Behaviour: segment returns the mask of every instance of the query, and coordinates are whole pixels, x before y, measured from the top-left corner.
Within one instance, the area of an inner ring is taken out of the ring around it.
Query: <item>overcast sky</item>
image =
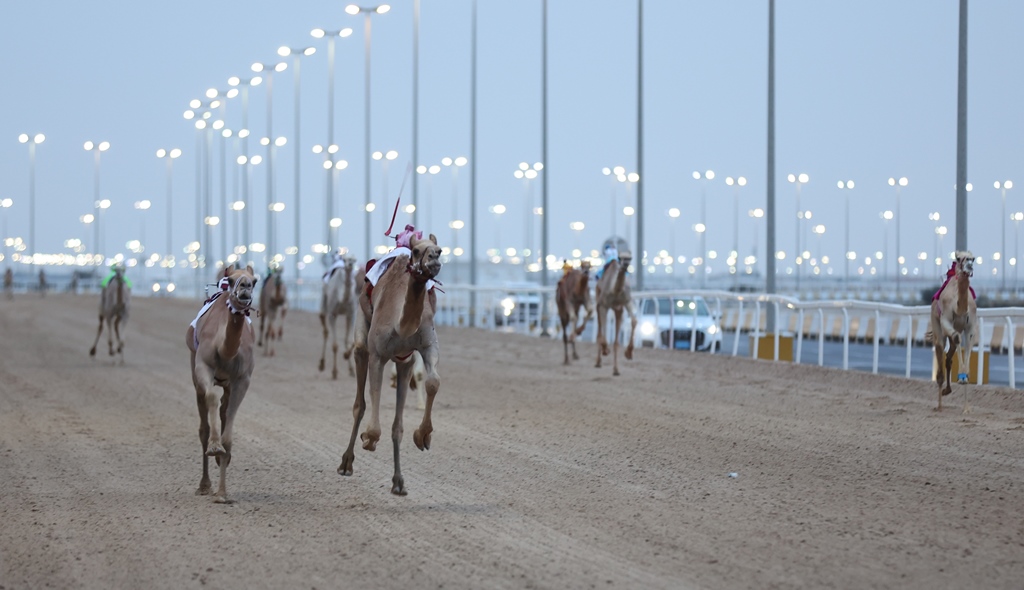
[[[227,91],[229,76],[250,76],[253,61],[276,62],[279,45],[317,47],[301,65],[301,256],[326,239],[325,173],[311,146],[327,142],[327,42],[310,37],[310,29],[353,27],[353,36],[337,41],[335,140],[350,168],[340,172],[337,212],[342,221],[338,243],[364,259],[364,18],[346,15],[343,1],[78,1],[5,2],[0,20],[0,52],[4,57],[0,128],[0,197],[15,201],[0,213],[8,235],[28,239],[29,153],[18,134],[46,134],[36,153],[37,251],[58,254],[70,237],[92,244],[92,232],[79,218],[94,209],[94,156],[82,148],[86,140],[111,142],[100,164],[100,195],[113,203],[100,219],[107,255],[127,253],[126,242],[145,236],[148,254],[166,251],[166,165],[154,155],[158,148],[181,148],[173,173],[173,246],[177,254],[196,237],[196,128],[182,117],[190,102],[212,87]],[[935,227],[949,227],[942,251],[952,250],[954,239],[958,1],[950,0],[830,2],[778,0],[776,9],[777,247],[787,254],[778,269],[785,273],[796,247],[796,188],[786,174],[807,173],[799,207],[813,212],[800,244],[816,258],[828,255],[833,272],[843,273],[845,198],[850,195],[850,249],[857,253],[855,269],[884,245],[894,257],[897,220],[909,269],[937,277]],[[766,203],[767,1],[706,2],[647,0],[644,4],[644,181],[648,259],[665,249],[685,258],[682,273],[701,252],[697,233],[703,193],[707,203],[707,249],[717,254],[710,267],[719,274],[736,242],[741,259],[756,253],[763,264],[765,230],[747,212]],[[559,258],[596,249],[615,230],[635,243],[636,232],[625,229],[628,188],[601,174],[606,165],[637,170],[636,2],[618,0],[549,0],[548,162],[551,253]],[[541,161],[541,2],[537,0],[481,0],[478,5],[478,101],[476,167],[479,249],[526,247],[527,187],[512,175],[519,163]],[[1002,246],[1002,200],[994,180],[1024,182],[1024,67],[1024,3],[1013,0],[974,0],[969,12],[969,247],[982,258],[981,275],[1002,269],[993,259]],[[471,0],[422,0],[420,34],[420,165],[440,164],[443,156],[470,156]],[[381,163],[370,160],[373,244],[381,244],[404,171],[412,161],[412,0],[396,0],[388,14],[373,16],[371,150],[395,150],[384,201]],[[276,199],[286,205],[278,217],[279,246],[295,246],[294,70],[290,68],[273,79],[273,134],[290,142],[275,155]],[[420,226],[453,247],[452,219],[469,220],[470,166],[460,169],[456,186],[450,167],[419,184]],[[253,241],[266,242],[266,161],[254,170],[251,201]],[[267,87],[250,91],[249,126],[254,138],[266,135]],[[218,138],[213,151],[215,210],[232,244],[239,214],[221,210]],[[906,176],[898,217],[886,226],[879,213],[896,208],[896,191],[886,181]],[[235,199],[237,142],[229,140],[227,193]],[[236,97],[225,106],[227,128],[241,129],[242,102]],[[1006,214],[1024,209],[1022,184],[1007,192]],[[1012,258],[1016,227],[1006,219],[1006,244]],[[728,175],[748,180],[737,192],[724,183]],[[151,199],[154,208],[142,214],[132,206],[141,199]],[[711,182],[693,180],[694,170],[716,172]],[[738,240],[733,231],[735,198],[740,210]],[[839,191],[838,180],[854,180],[853,191]],[[488,210],[496,203],[508,207],[500,218]],[[462,229],[457,245],[468,247],[468,229]],[[266,150],[250,142],[250,153],[266,156]]]

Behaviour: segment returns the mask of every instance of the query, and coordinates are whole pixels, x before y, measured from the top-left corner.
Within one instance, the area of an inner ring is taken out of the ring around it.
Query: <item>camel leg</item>
[[[198,410],[200,418],[199,438],[200,438],[202,450],[202,477],[198,488],[195,493],[197,495],[209,495],[211,492],[211,481],[209,475],[209,457],[207,453],[210,429],[205,395],[196,383],[196,395]],[[192,355],[193,371],[194,371],[195,356],[195,351],[192,351]],[[193,372],[193,378],[195,382],[195,377]]]
[[[120,325],[122,321],[122,316],[119,315],[114,318],[114,331],[116,338],[117,343],[117,347],[116,351],[120,356],[121,365],[124,363],[124,358],[123,353],[124,343],[120,334]]]
[[[370,352],[368,360],[368,375],[370,390],[370,412],[369,423],[366,430],[361,435],[362,445],[365,450],[374,451],[381,434],[381,429],[379,417],[380,401],[383,379],[384,360],[375,352]]]
[[[113,345],[113,317],[108,317],[106,320],[107,325],[108,347],[108,356],[115,356],[115,351]]]
[[[941,395],[948,395],[952,392],[951,381],[952,364],[954,356],[957,352],[958,344],[958,338],[951,338],[949,341],[949,348],[946,353],[945,364],[945,384]]]
[[[322,355],[319,364],[319,371],[322,372],[325,370],[325,360],[328,337],[329,336],[325,313],[320,313],[319,318],[322,326],[323,338]]]
[[[394,468],[392,493],[403,497],[407,493],[404,486],[404,479],[401,473],[400,464],[400,444],[403,437],[403,415],[408,386],[413,363],[408,362],[404,363],[396,363],[397,376],[396,399],[396,411],[392,429],[392,433]]]
[[[430,441],[432,430],[431,413],[435,396],[439,388],[440,380],[436,368],[439,357],[439,352],[436,342],[428,348],[420,351],[423,362],[425,379],[423,384],[426,391],[427,399],[423,417],[420,425],[413,433],[415,445],[421,450],[428,450],[430,446]]]
[[[635,330],[637,322],[634,305],[631,299],[624,307],[625,310],[629,316],[630,320],[630,333],[628,343],[625,350],[624,355],[627,360],[632,360],[634,349]]]
[[[257,346],[263,347],[263,342],[265,321],[265,317],[267,312],[262,309],[260,309],[258,314],[259,320],[258,337]]]
[[[933,338],[935,338],[934,350],[936,363],[936,369],[935,378],[938,388],[938,402],[937,411],[941,411],[942,407],[943,387],[945,376],[945,363],[944,344],[933,331]]]
[[[330,329],[332,336],[332,351],[333,355],[332,368],[332,379],[336,380],[338,377],[338,373],[337,360],[339,347],[337,335],[337,314],[332,314],[330,318]]]
[[[563,342],[564,356],[563,365],[569,365],[570,363],[568,351],[569,345],[569,339],[567,333],[567,326],[564,318],[562,318],[561,323]],[[574,357],[575,355],[575,347],[574,349]]]
[[[223,387],[223,396],[220,411],[220,417],[222,426],[221,443],[224,449],[224,453],[216,458],[219,468],[219,480],[218,489],[215,495],[215,502],[228,504],[233,503],[226,490],[226,472],[232,456],[231,452],[233,436],[233,425],[235,416],[240,405],[244,398],[250,383],[249,378],[241,377],[232,383]]]
[[[607,317],[607,311],[604,307],[599,305],[597,311],[597,322],[598,326],[597,339],[597,359],[595,367],[599,369],[602,365],[602,355],[608,354],[608,348],[605,339],[605,333]]]
[[[568,323],[563,325],[563,336],[567,329],[569,333],[568,336],[569,345],[571,345],[572,351],[572,356],[573,360],[579,360],[575,345],[576,335],[577,312],[576,309],[569,309]]]
[[[581,323],[577,327],[575,332],[577,336],[581,335],[585,329],[587,323],[590,319],[594,312],[593,305],[588,302],[585,306],[586,313]]]
[[[963,389],[964,393],[964,407],[962,413],[967,414],[971,413],[969,405],[969,365],[972,343],[968,336],[967,329],[961,335],[960,359],[960,366],[958,378],[958,383],[964,385]]]
[[[89,353],[91,357],[95,357],[98,342],[102,333],[103,327],[103,323],[104,319],[101,313],[99,317],[99,321],[98,330],[94,342],[91,348]]]
[[[612,337],[613,343],[613,376],[619,376],[620,373],[617,362],[620,340],[622,317],[622,307],[618,307],[614,309],[615,323],[615,331]]]
[[[353,313],[346,313],[345,320],[345,331],[343,343],[347,352],[351,350],[353,320]],[[351,376],[355,376],[355,372],[353,366],[353,360],[348,352],[343,356],[347,360],[349,375]]]
[[[365,394],[365,388],[368,369],[368,354],[364,345],[355,346],[354,352],[356,371],[357,393],[353,408],[353,417],[354,421],[348,446],[343,454],[342,461],[337,471],[344,476],[349,476],[353,474],[354,447],[358,430],[366,409]]]

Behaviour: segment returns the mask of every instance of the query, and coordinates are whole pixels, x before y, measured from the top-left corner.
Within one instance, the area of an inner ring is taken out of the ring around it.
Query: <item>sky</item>
[[[542,0],[480,0],[477,4],[477,128],[475,156],[471,150],[472,0],[422,0],[419,33],[419,158],[412,163],[413,0],[395,0],[389,13],[371,17],[370,151],[398,151],[386,170],[364,152],[364,17],[345,14],[345,2],[245,0],[157,2],[46,0],[4,3],[0,20],[0,55],[5,55],[0,99],[0,198],[14,201],[0,212],[0,237],[29,239],[30,155],[19,134],[46,134],[35,152],[36,252],[72,255],[66,241],[77,238],[92,253],[94,228],[80,218],[94,211],[96,158],[83,143],[110,141],[98,164],[100,197],[112,203],[99,217],[105,256],[131,256],[128,241],[141,240],[148,256],[167,251],[167,167],[156,150],[181,148],[171,176],[172,249],[180,263],[197,235],[197,165],[206,162],[197,143],[203,135],[182,114],[211,87],[226,92],[230,76],[250,77],[252,62],[289,62],[288,70],[273,75],[272,134],[287,140],[274,157],[277,244],[312,260],[304,271],[315,275],[323,268],[314,247],[327,241],[326,172],[312,146],[327,143],[327,42],[310,36],[311,29],[353,27],[352,36],[336,41],[334,139],[349,167],[336,173],[335,213],[342,223],[330,244],[366,258],[365,169],[370,164],[371,244],[381,245],[407,167],[441,165],[442,157],[472,157],[475,164],[418,177],[418,226],[448,248],[469,248],[470,231],[448,227],[454,218],[469,224],[471,194],[477,195],[477,252],[539,249],[539,230],[528,230],[531,208],[540,206],[541,182],[514,178],[518,165],[542,161]],[[940,277],[954,245],[955,213],[958,8],[957,0],[776,1],[776,189],[778,272],[791,274],[797,243],[797,185],[787,181],[788,173],[809,175],[798,199],[811,218],[800,223],[800,244],[825,276],[842,276],[848,219],[851,273],[895,273],[897,227],[909,276]],[[768,2],[751,0],[720,2],[645,0],[643,36],[645,272],[666,275],[662,250],[672,253],[674,276],[690,280],[703,249],[695,226],[703,221],[710,278],[725,277],[730,250],[763,273],[766,227],[747,213],[766,204]],[[559,259],[595,250],[615,232],[635,247],[636,233],[621,208],[634,204],[635,191],[601,172],[607,166],[637,172],[637,4],[626,0],[548,0],[548,92],[547,175],[550,254]],[[1003,242],[1013,263],[1018,228],[1008,217],[1024,208],[1024,67],[1024,4],[1013,0],[974,0],[969,9],[968,95],[968,246],[980,259],[975,275],[1001,278]],[[209,255],[221,260],[221,232],[229,248],[242,239],[243,216],[223,204],[242,198],[238,140],[217,138],[209,157],[215,226]],[[252,170],[250,242],[267,242],[267,161]],[[316,54],[300,59],[299,230],[296,242],[295,71],[292,58],[277,57],[279,46],[316,47]],[[267,135],[267,83],[249,90],[249,154],[268,155],[253,139]],[[234,98],[212,115],[234,131],[242,128],[242,99]],[[1004,200],[992,183],[1009,179],[1017,183]],[[889,177],[909,179],[898,195]],[[693,171],[716,173],[713,180],[694,180]],[[220,162],[223,145],[226,172],[222,199]],[[412,186],[405,186],[401,204],[412,203]],[[725,179],[742,177],[745,187],[726,186]],[[853,190],[837,189],[839,180],[854,180]],[[153,204],[146,212],[132,206],[145,198]],[[949,228],[940,244],[935,228]]]

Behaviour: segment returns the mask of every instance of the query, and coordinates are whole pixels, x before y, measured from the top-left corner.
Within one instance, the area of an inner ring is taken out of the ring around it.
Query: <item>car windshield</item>
[[[644,300],[641,312],[641,315],[667,315],[674,314],[679,315],[683,314],[688,315],[692,315],[695,309],[698,316],[705,316],[709,315],[708,309],[705,303],[702,299],[674,299],[672,300],[660,298],[655,300],[650,299]],[[671,309],[674,305],[674,311]]]

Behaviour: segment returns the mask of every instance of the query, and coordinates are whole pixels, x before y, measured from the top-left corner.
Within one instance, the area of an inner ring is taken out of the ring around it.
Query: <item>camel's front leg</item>
[[[365,397],[365,388],[368,369],[368,354],[364,343],[358,342],[354,349],[354,353],[356,368],[356,377],[357,391],[352,413],[354,421],[348,446],[343,454],[342,461],[337,471],[340,475],[349,476],[353,474],[354,452],[354,447],[360,423],[365,413],[366,406]]]
[[[207,454],[210,431],[209,418],[205,393],[197,384],[196,389],[197,406],[200,418],[199,438],[200,438],[202,450],[202,463],[203,467],[201,480],[198,488],[195,493],[197,495],[209,495],[211,492],[211,481],[209,475],[209,457]],[[194,363],[194,351],[193,353],[193,365]],[[195,382],[195,376],[193,373],[193,378]]]
[[[576,328],[575,333],[577,336],[581,335],[585,329],[587,323],[590,319],[594,312],[593,305],[589,300],[584,304],[585,310],[585,315],[582,320]],[[578,315],[578,307],[577,309],[577,317]]]
[[[614,308],[615,326],[615,330],[612,336],[613,344],[613,376],[619,376],[620,373],[617,362],[619,347],[619,342],[621,333],[622,311],[622,307]]]
[[[219,468],[219,480],[218,489],[215,495],[215,501],[219,503],[233,503],[226,491],[226,472],[231,460],[231,454],[233,434],[233,425],[236,413],[245,395],[250,384],[249,376],[238,378],[229,385],[224,387],[223,400],[226,406],[222,404],[220,415],[222,426],[221,442],[225,452],[216,458]]]
[[[624,355],[627,360],[632,360],[634,348],[635,330],[637,322],[634,305],[632,300],[629,300],[624,307],[630,319],[630,331],[629,338]]]
[[[94,342],[90,350],[90,356],[94,357],[95,355],[98,342],[102,333],[104,319],[102,314],[100,314],[99,319],[99,323],[98,328]]]
[[[397,375],[396,400],[396,411],[392,429],[394,468],[392,494],[403,496],[407,493],[404,486],[404,479],[401,473],[400,464],[400,446],[403,436],[403,415],[405,403],[413,362],[395,363]]]
[[[432,427],[431,417],[432,407],[440,382],[439,376],[436,369],[439,358],[439,351],[436,339],[429,347],[420,351],[423,363],[425,379],[424,386],[427,396],[424,414],[420,425],[414,432],[414,444],[421,450],[428,450],[430,446]]]
[[[568,322],[563,325],[563,335],[565,338],[565,332],[568,331],[568,342],[572,349],[572,356],[573,360],[579,360],[575,345],[577,330],[576,324],[578,319],[577,309],[571,304],[568,313]]]
[[[966,328],[960,338],[961,343],[959,360],[960,364],[958,378],[958,383],[964,385],[963,389],[964,393],[964,407],[962,413],[967,414],[971,413],[969,402],[969,386],[968,384],[969,364],[971,353],[972,343],[969,337],[969,332]]]
[[[942,391],[945,379],[945,348],[944,343],[939,336],[932,334],[935,341],[933,348],[934,348],[936,370],[935,377],[935,381],[938,387],[938,402],[937,411],[941,411],[942,407],[942,397],[946,394]]]
[[[344,338],[342,343],[345,348],[345,352],[344,357],[347,361],[348,366],[348,370],[350,377],[355,375],[353,364],[353,360],[350,353],[352,339],[353,319],[353,315],[351,312],[346,314],[345,319],[345,331]]]
[[[114,340],[113,317],[108,317],[107,320],[108,350],[108,356],[115,356],[115,350],[113,344]]]
[[[121,355],[121,363],[124,363],[123,353],[123,349],[124,345],[122,337],[120,335],[120,327],[122,320],[122,316],[119,315],[114,318],[114,331],[117,343],[117,347],[116,352]]]
[[[598,326],[597,331],[597,359],[595,367],[600,368],[602,365],[602,355],[608,355],[608,350],[605,335],[607,316],[607,310],[599,305],[597,311],[597,322]]]
[[[381,434],[381,430],[379,417],[380,401],[383,379],[383,372],[385,359],[381,359],[376,351],[369,351],[368,366],[368,375],[370,390],[370,420],[366,430],[361,436],[362,445],[365,450],[374,451]]]
[[[332,362],[332,379],[336,380],[338,377],[338,373],[337,360],[339,347],[337,335],[337,327],[336,323],[337,319],[337,314],[332,314],[330,318],[330,330],[332,337],[332,353],[333,357]]]
[[[563,365],[569,365],[570,361],[568,352],[569,344],[569,338],[567,333],[568,329],[567,323],[562,317],[561,324],[563,340],[563,346],[564,356]],[[575,355],[575,347],[574,349],[574,357]]]

